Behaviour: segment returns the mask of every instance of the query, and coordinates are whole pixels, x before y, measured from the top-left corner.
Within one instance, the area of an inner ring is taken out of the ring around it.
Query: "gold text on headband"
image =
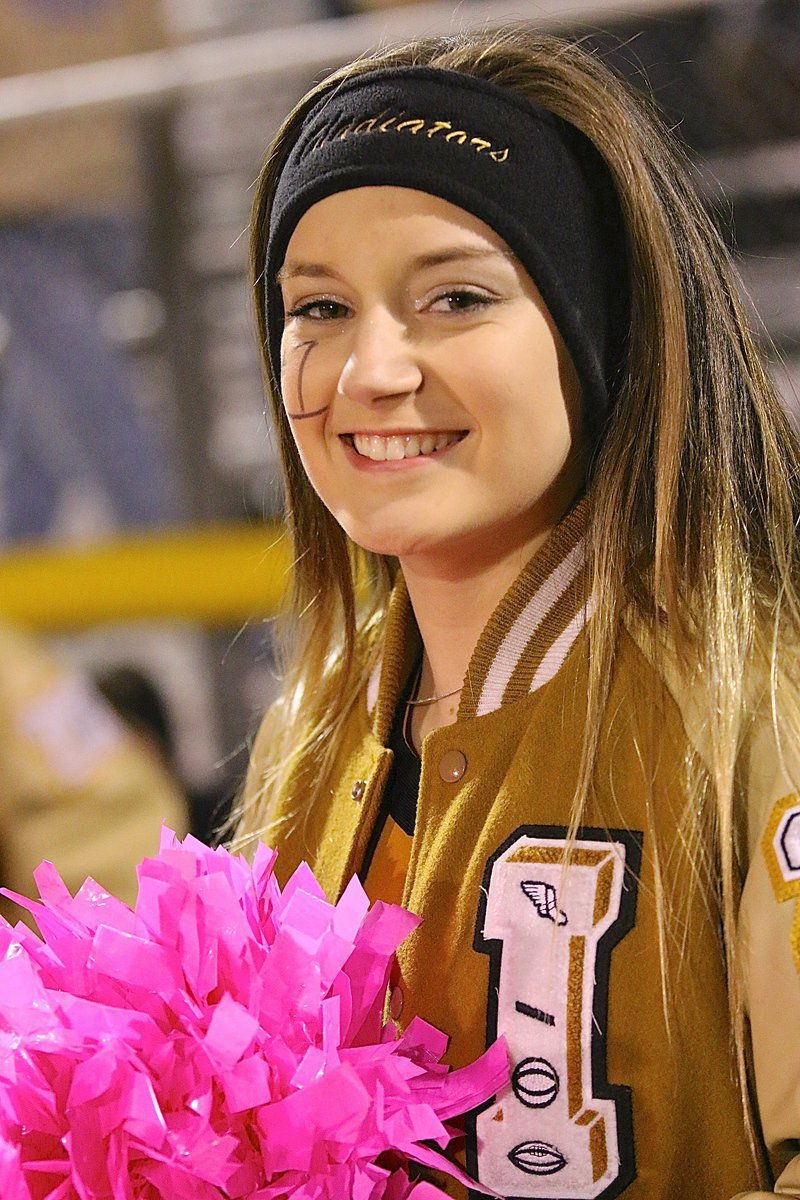
[[[388,116],[385,111],[374,116],[363,118],[354,125],[352,119],[343,128],[338,121],[333,121],[323,128],[309,149],[312,153],[334,139],[342,140],[367,133],[378,133],[405,132],[414,135],[425,134],[429,140],[441,134],[445,141],[470,146],[476,154],[488,152],[488,157],[500,164],[506,162],[509,156],[508,146],[501,150],[492,147],[492,143],[485,138],[474,136],[462,129],[455,128],[451,122],[446,120],[407,117],[403,112]]]

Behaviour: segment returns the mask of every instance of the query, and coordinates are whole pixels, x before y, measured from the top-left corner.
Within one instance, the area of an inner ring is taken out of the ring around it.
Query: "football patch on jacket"
[[[509,1088],[473,1116],[468,1134],[468,1164],[479,1181],[509,1200],[613,1200],[636,1178],[630,1088],[608,1084],[604,1062],[611,950],[634,924],[637,879],[641,861],[641,836],[632,832],[584,828],[568,844],[566,827],[525,827],[518,829],[487,862],[475,937],[475,949],[490,956],[487,1040],[505,1035],[513,1067]],[[563,865],[569,845],[569,868]]]
[[[761,847],[776,899],[779,903],[800,899],[800,799],[795,792],[776,802],[766,826],[762,840]],[[798,906],[792,926],[791,947],[796,968],[800,973],[800,904]]]

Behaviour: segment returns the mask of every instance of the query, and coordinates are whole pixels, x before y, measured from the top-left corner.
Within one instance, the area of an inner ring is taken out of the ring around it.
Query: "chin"
[[[379,535],[369,536],[350,536],[352,541],[364,550],[373,554],[386,557],[401,557],[409,553],[408,538],[387,538]]]
[[[379,529],[371,528],[360,523],[342,521],[343,528],[351,540],[365,551],[387,557],[401,557],[418,552],[428,546],[428,540],[417,535],[413,537],[408,530],[391,529],[384,526]]]

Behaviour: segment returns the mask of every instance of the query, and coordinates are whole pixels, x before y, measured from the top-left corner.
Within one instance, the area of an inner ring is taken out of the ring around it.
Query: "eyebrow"
[[[412,261],[411,268],[417,270],[440,265],[459,260],[474,260],[501,259],[513,261],[515,257],[510,249],[470,247],[454,247],[441,251],[419,256]]]
[[[453,262],[467,260],[483,260],[499,258],[514,262],[516,257],[510,249],[470,247],[452,247],[417,256],[409,263],[409,273]],[[280,283],[299,276],[310,278],[328,277],[339,279],[338,273],[322,263],[308,262],[283,265],[276,274],[276,281]]]
[[[299,276],[311,278],[329,277],[339,279],[338,273],[325,265],[318,263],[308,262],[310,263],[299,263],[292,265],[283,265],[276,274],[276,282],[280,283]]]

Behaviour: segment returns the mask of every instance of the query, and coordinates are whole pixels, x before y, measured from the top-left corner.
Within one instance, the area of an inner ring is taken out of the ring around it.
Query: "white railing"
[[[399,41],[425,34],[438,34],[520,20],[532,21],[542,28],[598,27],[616,18],[638,15],[645,19],[676,11],[687,11],[706,6],[708,0],[516,0],[467,0],[463,3],[419,4],[350,17],[311,22],[292,27],[221,38],[157,51],[0,79],[0,126],[71,112],[118,107],[148,107],[190,90],[250,79],[269,80],[291,70],[307,70],[310,75],[328,67],[334,67],[381,43]]]

